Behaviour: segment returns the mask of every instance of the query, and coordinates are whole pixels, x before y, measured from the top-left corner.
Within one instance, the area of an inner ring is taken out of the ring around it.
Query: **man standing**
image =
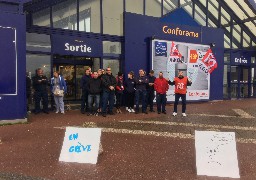
[[[93,78],[89,79],[89,80],[87,84],[87,88],[89,93],[88,97],[89,111],[87,114],[88,116],[92,114],[95,114],[93,115],[98,116],[98,112],[97,111],[99,107],[100,100],[100,96],[102,89],[102,83],[100,78],[98,78],[98,73],[99,72],[95,71],[93,73]],[[93,101],[95,104],[94,110],[93,107]]]
[[[88,105],[88,93],[87,84],[90,78],[91,78],[90,70],[88,67],[85,71],[85,75],[81,78],[80,86],[82,90],[81,105],[81,113],[83,114],[89,110]]]
[[[150,109],[149,111],[152,112],[154,112],[153,105],[153,101],[155,97],[154,80],[155,82],[156,77],[154,76],[154,72],[155,71],[151,70],[148,77],[148,81],[149,81],[147,89],[147,95],[148,105]]]
[[[107,114],[106,108],[107,110],[107,105],[109,102],[109,111],[108,111],[110,115],[113,115],[114,98],[115,94],[115,88],[117,84],[116,79],[112,74],[111,72],[111,68],[108,67],[106,70],[106,74],[102,76],[103,91],[102,102],[103,100],[102,115],[104,117],[106,117],[106,112]]]
[[[48,80],[46,76],[44,75],[43,74],[43,70],[40,68],[39,67],[36,71],[36,74],[33,78],[33,87],[35,91],[34,93],[35,103],[35,109],[34,113],[36,114],[40,113],[41,109],[40,108],[40,104],[41,98],[43,101],[43,112],[47,114],[49,114],[48,105],[48,87],[47,89],[48,84]]]
[[[147,103],[147,91],[146,87],[148,83],[148,78],[145,76],[144,71],[145,70],[141,69],[139,71],[139,77],[137,77],[135,81],[136,83],[135,99],[136,103],[136,108],[135,113],[138,114],[139,112],[139,104],[141,98],[142,100],[142,113],[148,114],[147,113],[146,109]]]
[[[174,107],[173,116],[176,116],[177,114],[177,107],[180,97],[182,100],[182,116],[186,117],[184,116],[186,116],[185,110],[186,112],[186,100],[187,86],[189,86],[193,83],[187,79],[189,78],[183,76],[183,71],[179,71],[178,73],[178,77],[175,77],[173,82],[169,81],[170,86],[171,85],[175,85],[175,100]]]
[[[163,77],[163,73],[161,71],[159,74],[159,78],[156,78],[154,85],[154,87],[156,91],[156,96],[157,110],[159,115],[162,111],[162,113],[166,114],[166,108],[165,110],[166,102],[166,92],[168,91],[169,87],[168,81]]]

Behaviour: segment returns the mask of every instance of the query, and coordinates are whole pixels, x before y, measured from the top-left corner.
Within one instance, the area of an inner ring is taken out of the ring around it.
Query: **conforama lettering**
[[[199,33],[185,30],[182,30],[178,27],[177,27],[173,29],[167,26],[163,26],[163,28],[162,29],[165,34],[172,34],[178,36],[185,36],[198,38],[199,37]]]
[[[66,46],[65,51],[70,51],[75,52],[73,51],[80,52],[87,52],[91,53],[92,50],[91,47],[90,47],[86,45],[79,45],[73,46],[75,45],[70,45],[69,43],[65,43],[65,48]]]

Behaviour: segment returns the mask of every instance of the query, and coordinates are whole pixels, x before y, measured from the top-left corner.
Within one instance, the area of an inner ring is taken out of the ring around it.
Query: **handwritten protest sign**
[[[201,175],[214,176],[223,177],[240,178],[239,171],[237,156],[235,137],[235,132],[225,132],[203,131],[195,131],[195,139],[196,157],[197,175]]]
[[[87,163],[96,164],[97,162],[99,148],[101,133],[101,129],[97,128],[83,128],[67,127],[66,130],[63,144],[61,152],[59,159],[59,161],[70,162]]]

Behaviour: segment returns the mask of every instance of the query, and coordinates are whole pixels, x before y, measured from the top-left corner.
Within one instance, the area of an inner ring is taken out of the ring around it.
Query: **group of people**
[[[153,106],[154,99],[156,96],[157,112],[159,114],[161,113],[166,114],[166,100],[167,102],[166,94],[169,88],[169,85],[175,85],[175,98],[173,116],[177,116],[177,107],[180,97],[182,100],[182,116],[186,116],[186,97],[187,87],[193,83],[187,79],[189,78],[183,76],[183,72],[180,70],[178,76],[172,81],[168,79],[164,78],[163,72],[159,72],[157,79],[154,75],[154,71],[152,69],[147,77],[145,70],[141,69],[139,71],[139,76],[135,77],[133,71],[129,72],[126,80],[124,80],[123,73],[119,72],[116,77],[112,74],[110,66],[105,71],[101,69],[91,72],[91,68],[87,68],[81,80],[80,85],[82,91],[81,102],[81,113],[89,115],[98,115],[100,112],[104,118],[108,114],[113,115],[114,104],[116,107],[116,113],[122,113],[121,108],[124,104],[128,112],[140,113],[139,106],[141,102],[142,105],[141,112],[147,115],[147,108],[151,112],[155,112]],[[57,71],[53,72],[53,76],[49,82],[47,78],[43,73],[43,69],[36,69],[36,74],[32,79],[32,84],[34,89],[35,107],[34,113],[37,114],[41,111],[40,106],[40,102],[42,98],[43,112],[47,114],[49,113],[48,108],[48,92],[47,88],[50,82],[51,91],[56,105],[56,113],[65,114],[63,98],[67,90],[66,82],[62,76]]]

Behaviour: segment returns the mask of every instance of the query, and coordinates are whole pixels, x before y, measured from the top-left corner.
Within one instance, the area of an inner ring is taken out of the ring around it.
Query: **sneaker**
[[[60,112],[58,111],[55,112],[56,114]]]
[[[186,113],[182,113],[182,116],[185,117],[187,116]]]
[[[102,116],[105,117],[106,117],[106,113],[102,113]]]
[[[91,114],[92,113],[87,113],[87,116],[90,116]]]
[[[98,116],[98,112],[97,112],[93,115]]]
[[[117,108],[116,113],[119,114],[120,112],[119,108],[118,110]]]
[[[119,111],[120,115],[122,112],[120,108]]]
[[[85,111],[83,110],[80,111],[82,112],[80,113],[85,114]]]
[[[128,109],[128,112],[131,113],[133,111],[130,109]]]
[[[135,113],[135,110],[133,109],[130,110],[132,111],[130,112]]]
[[[175,112],[173,112],[173,116],[177,116],[177,113]]]
[[[61,112],[61,114],[66,114],[63,112],[65,111]]]
[[[161,112],[164,114],[166,114],[166,111]]]
[[[147,111],[143,111],[144,114],[148,114],[148,112]]]
[[[129,111],[129,109],[130,108],[126,107],[126,111]]]
[[[161,114],[160,110],[158,113],[159,114]]]

